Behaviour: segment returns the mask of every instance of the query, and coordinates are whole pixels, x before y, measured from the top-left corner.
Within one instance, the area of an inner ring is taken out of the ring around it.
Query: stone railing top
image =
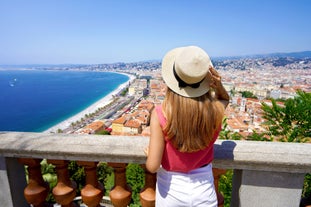
[[[143,151],[144,147],[148,145],[149,139],[146,137],[124,136],[94,135],[54,134],[44,133],[7,132],[0,132],[0,154],[9,157],[22,157],[41,158],[52,159],[69,160],[92,161],[119,162],[126,163],[144,163],[146,159]]]
[[[52,159],[69,160],[92,161],[118,162],[125,163],[135,163],[144,164],[146,159],[143,149],[148,145],[149,137],[137,136],[79,135],[17,132],[0,132],[0,155],[7,157],[23,157]],[[213,163],[214,167],[229,169],[241,169],[288,172],[303,173],[311,172],[311,144],[305,143],[262,142],[246,141],[217,140],[215,144],[215,158]]]
[[[246,169],[251,170],[274,171],[284,172],[303,173],[311,173],[311,158],[310,160],[311,147],[311,143],[299,143],[277,142],[251,141],[241,141],[219,140],[215,144],[215,154],[214,165],[220,168],[231,169]]]

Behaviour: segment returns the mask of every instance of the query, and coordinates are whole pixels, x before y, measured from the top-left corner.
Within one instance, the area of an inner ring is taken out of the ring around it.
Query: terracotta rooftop
[[[124,125],[125,127],[138,128],[141,126],[141,122],[137,119],[130,119],[132,120],[128,120]]]
[[[112,123],[117,124],[124,124],[128,119],[128,117],[126,116],[122,116],[112,121]]]

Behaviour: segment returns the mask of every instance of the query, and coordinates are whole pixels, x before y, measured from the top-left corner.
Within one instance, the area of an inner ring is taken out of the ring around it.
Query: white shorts
[[[212,171],[212,164],[194,170],[187,173],[182,173],[167,171],[161,167],[157,173],[156,198],[156,207],[217,207],[217,196],[215,191],[213,174]]]

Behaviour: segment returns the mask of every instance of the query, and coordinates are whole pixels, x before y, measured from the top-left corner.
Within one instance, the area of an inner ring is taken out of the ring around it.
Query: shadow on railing
[[[86,183],[81,192],[83,203],[90,207],[99,205],[106,189],[98,181],[96,170],[98,162],[104,161],[114,169],[115,179],[115,185],[110,192],[110,200],[115,207],[126,207],[131,202],[131,191],[126,182],[125,170],[128,163],[136,163],[141,165],[145,171],[145,185],[140,194],[140,201],[142,206],[155,206],[155,191],[156,175],[146,171],[144,164],[146,159],[143,150],[149,141],[147,137],[103,136],[93,135],[76,135],[12,132],[1,132],[0,137],[0,187],[1,192],[0,203],[6,207],[15,206],[19,207],[32,205],[37,206],[48,206],[45,202],[50,187],[42,179],[40,161],[47,158],[49,164],[56,166],[57,184],[52,190],[53,195],[58,204],[65,207],[76,205],[73,201],[76,196],[76,184],[70,180],[68,170],[68,161],[77,161],[78,165],[83,166],[86,174]],[[215,144],[214,176],[215,184],[218,195],[219,206],[223,206],[223,197],[218,191],[218,181],[221,175],[225,173],[227,169],[234,169],[232,194],[231,199],[231,206],[299,206],[304,177],[306,173],[311,172],[311,159],[307,156],[311,154],[311,144],[300,144],[265,142],[237,141],[224,141],[218,140]],[[28,165],[28,185],[25,181],[24,165]]]

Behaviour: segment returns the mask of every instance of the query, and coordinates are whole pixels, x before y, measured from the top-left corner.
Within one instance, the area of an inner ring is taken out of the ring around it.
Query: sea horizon
[[[129,75],[116,72],[79,70],[56,70],[18,69],[2,69],[0,72],[0,91],[1,95],[0,100],[0,131],[14,131],[37,132],[43,132],[77,115],[92,106],[94,109],[94,104],[102,100],[107,101],[109,95],[115,91],[120,90],[119,86],[127,83],[130,79]]]

